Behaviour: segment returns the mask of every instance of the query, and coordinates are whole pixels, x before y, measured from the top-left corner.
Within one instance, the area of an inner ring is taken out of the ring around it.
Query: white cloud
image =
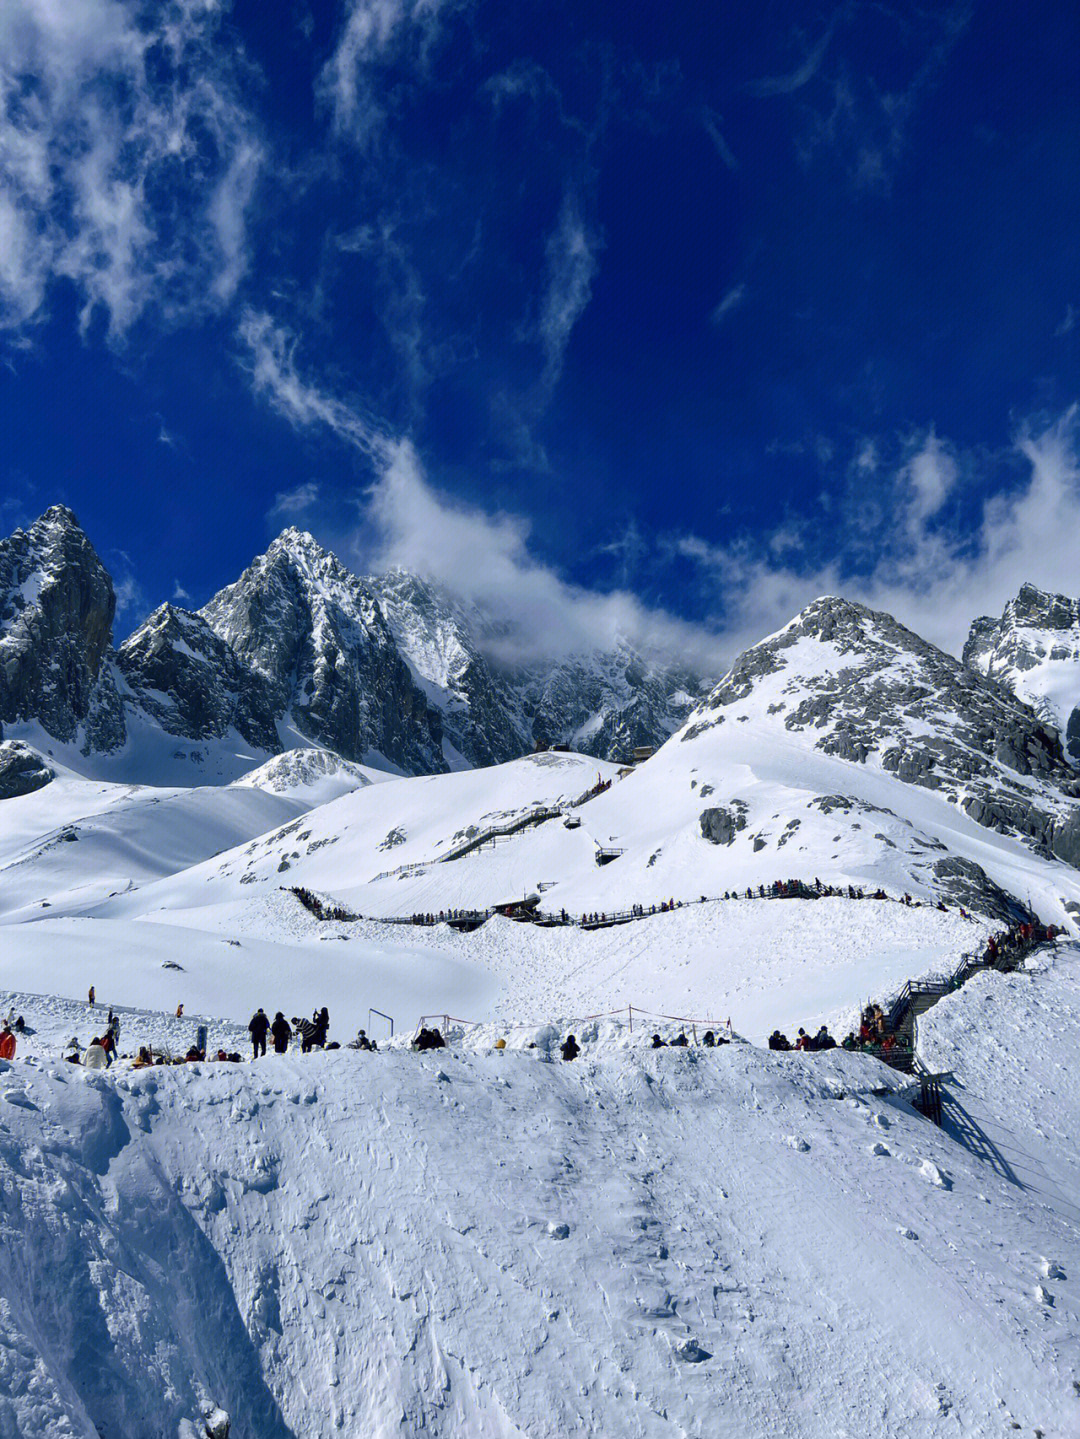
[[[556,227],[549,237],[546,249],[546,284],[539,315],[539,332],[546,359],[542,387],[548,392],[553,389],[561,374],[565,354],[573,329],[589,302],[597,268],[596,253],[599,241],[582,222],[576,198],[568,193],[564,198]]]
[[[247,348],[248,355],[244,362],[254,391],[297,428],[325,427],[360,450],[372,461],[387,463],[393,451],[393,443],[374,419],[363,412],[359,404],[333,397],[301,378],[295,363],[297,341],[292,333],[276,323],[264,312],[247,311],[241,321],[237,336]]]
[[[1055,329],[1054,333],[1055,337],[1061,338],[1071,333],[1077,325],[1077,312],[1075,306],[1070,303],[1066,305],[1065,313],[1061,321]]]
[[[308,481],[298,485],[290,490],[278,493],[266,516],[271,523],[283,520],[291,520],[309,510],[317,503],[319,495],[319,484],[314,481]]]
[[[153,304],[169,318],[229,302],[247,266],[247,217],[263,162],[263,149],[239,96],[230,51],[216,44],[221,11],[215,0],[181,0],[167,7],[148,7],[131,0],[6,0],[0,7],[0,325],[17,328],[41,317],[53,279],[67,277],[80,293],[83,328],[100,309],[115,341]]]
[[[792,72],[751,82],[746,88],[748,93],[760,97],[786,96],[801,90],[814,78],[820,68],[830,45],[838,21],[843,11],[836,12],[824,33],[806,54],[803,60]]]
[[[702,111],[702,122],[705,129],[712,141],[723,163],[728,169],[733,171],[738,168],[738,161],[727,142],[721,128],[723,122],[721,117],[707,108]]]
[[[646,606],[629,591],[596,592],[568,582],[530,553],[528,521],[520,516],[490,513],[443,496],[428,482],[412,442],[390,436],[353,403],[327,393],[301,376],[296,365],[297,340],[265,315],[248,314],[240,332],[249,352],[248,369],[254,390],[296,428],[325,428],[364,454],[374,467],[376,479],[360,501],[364,525],[350,540],[351,556],[359,566],[379,570],[399,565],[426,576],[509,623],[510,629],[492,642],[492,650],[507,658],[523,659],[608,648],[621,637],[644,649],[686,658],[707,673],[719,673],[721,651],[713,634]]]
[[[951,527],[941,520],[941,508],[958,487],[962,464],[932,430],[893,476],[893,488],[882,490],[882,526],[874,538],[875,561],[866,569],[859,536],[846,541],[844,531],[854,529],[849,516],[838,517],[836,557],[813,567],[778,563],[767,542],[712,545],[692,535],[678,542],[679,553],[697,562],[715,584],[724,610],[724,630],[733,648],[739,648],[778,628],[818,595],[832,592],[894,614],[911,629],[954,653],[960,652],[972,619],[982,613],[999,613],[1024,582],[1071,595],[1077,592],[1076,536],[1080,531],[1080,411],[1075,405],[1052,424],[1037,430],[1026,428],[1016,437],[1015,452],[1027,466],[1024,480],[984,498],[974,527],[959,518]],[[967,461],[976,482],[986,483],[974,460]]]
[[[746,283],[739,283],[728,290],[712,312],[712,321],[713,325],[719,325],[736,309],[745,302],[748,292]]]
[[[181,582],[178,579],[174,581],[174,590],[171,597],[172,602],[181,603],[190,601],[191,597],[190,593],[182,586]]]
[[[383,99],[378,95],[373,77],[378,68],[407,54],[416,67],[424,69],[439,37],[445,14],[461,8],[468,0],[347,0],[347,15],[344,28],[333,53],[320,74],[317,92],[332,112],[335,129],[365,148],[375,141],[387,117]]]

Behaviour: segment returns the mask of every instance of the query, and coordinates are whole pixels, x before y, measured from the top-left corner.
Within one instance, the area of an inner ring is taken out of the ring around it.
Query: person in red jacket
[[[0,1030],[0,1060],[10,1061],[15,1058],[16,1050],[16,1037],[6,1022]]]

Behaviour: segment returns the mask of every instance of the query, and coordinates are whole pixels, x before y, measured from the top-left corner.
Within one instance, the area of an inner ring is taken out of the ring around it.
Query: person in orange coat
[[[9,1061],[15,1059],[16,1049],[16,1037],[6,1022],[0,1030],[0,1060]]]

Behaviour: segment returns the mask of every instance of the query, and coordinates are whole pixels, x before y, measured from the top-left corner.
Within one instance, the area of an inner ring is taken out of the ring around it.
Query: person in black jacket
[[[783,1051],[787,1051],[791,1049],[790,1041],[776,1028],[769,1038],[768,1045],[771,1050]]]
[[[253,1059],[257,1059],[261,1055],[265,1056],[267,1035],[270,1028],[270,1022],[261,1006],[250,1021],[248,1028],[253,1042]]]
[[[561,1054],[564,1061],[572,1061],[579,1055],[580,1049],[576,1041],[575,1036],[571,1034],[567,1038],[563,1043],[561,1047]]]
[[[273,1039],[275,1052],[281,1054],[287,1051],[292,1032],[291,1027],[281,1011],[278,1011],[270,1028]]]

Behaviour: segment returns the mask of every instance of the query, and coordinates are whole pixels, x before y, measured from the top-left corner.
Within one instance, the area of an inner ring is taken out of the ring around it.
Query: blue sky
[[[72,505],[121,585],[121,634],[164,598],[200,605],[289,522],[309,528],[357,568],[404,562],[518,618],[525,644],[602,644],[617,631],[722,662],[827,588],[878,604],[954,648],[974,613],[998,609],[1024,579],[1077,593],[1077,398],[1080,393],[1080,11],[1063,4],[653,6],[424,0],[138,4],[119,0],[10,0],[0,11],[0,427],[0,514],[5,532],[57,500]]]

